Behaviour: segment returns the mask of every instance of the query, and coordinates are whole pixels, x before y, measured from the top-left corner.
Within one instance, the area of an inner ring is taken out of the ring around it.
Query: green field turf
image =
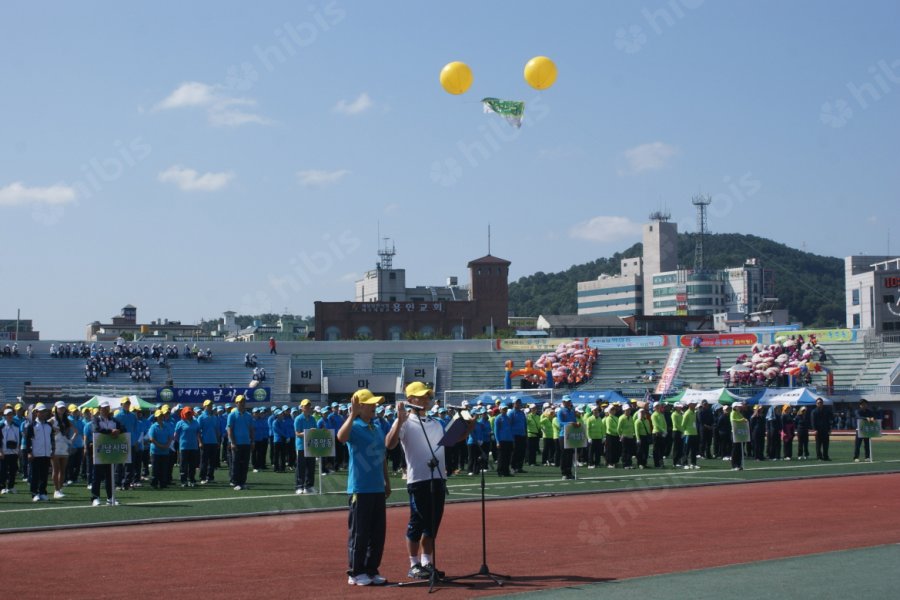
[[[248,490],[237,492],[227,485],[227,473],[221,469],[216,477],[223,483],[184,489],[177,486],[164,490],[154,490],[148,487],[116,494],[121,503],[118,507],[90,507],[90,491],[82,484],[65,488],[65,499],[53,500],[47,502],[32,504],[26,481],[17,484],[18,494],[0,496],[0,533],[21,529],[187,518],[250,515],[346,507],[346,475],[339,473],[323,477],[323,495],[294,495],[294,473],[277,474],[270,471],[248,474]],[[830,448],[833,462],[801,461],[759,462],[748,460],[744,472],[730,471],[730,463],[720,460],[700,460],[700,470],[660,469],[634,470],[577,468],[577,481],[562,481],[558,469],[547,467],[530,467],[528,473],[500,479],[492,473],[487,474],[486,494],[488,499],[543,495],[636,490],[658,487],[730,483],[745,481],[900,471],[900,443],[882,437],[873,444],[874,463],[852,463],[852,441],[833,441]],[[480,497],[480,478],[463,475],[451,477],[448,483],[450,501],[474,500]],[[395,493],[388,502],[406,503],[405,482],[398,477],[391,480]]]
[[[896,585],[892,577],[887,575],[900,561],[900,545],[890,545],[763,561],[754,561],[738,565],[637,578],[505,596],[522,600],[571,600],[602,597],[606,600],[630,600],[634,598],[689,598],[693,600],[742,600],[759,597],[812,598],[819,600],[843,600],[856,597],[877,598],[897,597]]]

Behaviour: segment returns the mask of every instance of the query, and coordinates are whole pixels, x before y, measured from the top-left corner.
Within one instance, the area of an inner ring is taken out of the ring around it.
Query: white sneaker
[[[786,461],[790,461],[791,459],[791,457],[785,457],[784,460]]]
[[[694,469],[698,469],[699,470],[701,468],[700,465],[692,465],[693,470]]]
[[[235,485],[233,489],[236,491],[240,491],[244,488],[240,485]]]
[[[40,496],[38,495],[33,495],[32,501],[35,502],[39,502],[40,500]]]
[[[296,488],[295,494],[300,495],[302,495],[306,493],[306,492],[305,488],[298,488],[297,490]]]
[[[114,499],[108,499],[106,502],[107,505],[113,506],[117,506],[119,505],[119,501]]]
[[[0,495],[4,495],[8,493],[8,489],[6,488],[2,488],[4,489],[0,490]]]
[[[97,507],[101,505],[101,502],[99,498],[96,498],[92,500],[92,505],[93,507]]]
[[[691,466],[689,465],[684,465],[683,469],[684,468],[686,470],[690,470],[691,468]]]
[[[376,574],[375,576],[370,578],[371,580],[371,584],[377,586],[384,585],[387,583],[387,579],[380,575]]]
[[[57,490],[57,491],[54,492],[54,498],[56,499],[60,499],[65,497],[65,496],[62,492]]]
[[[351,585],[367,586],[372,584],[373,580],[369,576],[365,574],[361,574],[354,576],[348,576],[348,584]]]

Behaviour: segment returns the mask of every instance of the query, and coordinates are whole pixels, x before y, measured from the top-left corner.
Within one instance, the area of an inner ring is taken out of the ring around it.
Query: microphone
[[[415,405],[407,401],[406,400],[403,404],[404,408],[410,409],[414,409],[422,411],[426,410],[425,408],[421,406]]]

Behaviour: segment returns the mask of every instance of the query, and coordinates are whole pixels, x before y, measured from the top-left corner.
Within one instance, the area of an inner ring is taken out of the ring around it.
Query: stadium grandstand
[[[246,356],[255,355],[256,365],[265,370],[265,380],[257,384],[269,390],[268,400],[279,403],[296,402],[307,397],[318,403],[344,398],[358,387],[368,387],[391,398],[410,380],[425,380],[439,391],[503,388],[505,363],[510,359],[517,368],[539,357],[553,340],[526,342],[519,340],[448,340],[442,341],[392,341],[280,342],[277,354],[270,354],[267,342],[202,342],[202,349],[211,351],[211,360],[200,361],[182,356],[169,359],[163,367],[149,360],[150,381],[134,381],[127,371],[112,370],[95,381],[86,381],[84,357],[51,358],[50,346],[67,342],[33,341],[31,358],[22,353],[16,358],[0,357],[0,400],[8,401],[21,396],[26,402],[63,400],[75,402],[97,395],[112,396],[134,394],[155,402],[162,388],[247,388],[253,379],[253,370],[246,365]],[[852,402],[863,396],[900,412],[900,343],[889,343],[861,334],[850,341],[821,343],[828,355],[823,365],[833,374],[833,385],[827,388],[824,373],[814,373],[811,386],[839,401]],[[677,337],[670,335],[666,345],[646,347],[601,347],[591,378],[575,386],[558,388],[558,394],[574,391],[615,390],[632,399],[654,392]],[[717,373],[715,358],[720,358],[723,371],[734,365],[750,348],[728,345],[701,348],[697,353],[685,348],[683,361],[672,379],[671,394],[685,388],[708,389],[723,387],[723,377]],[[755,390],[746,387],[737,393],[747,394]],[[513,386],[518,387],[522,380],[513,380]]]

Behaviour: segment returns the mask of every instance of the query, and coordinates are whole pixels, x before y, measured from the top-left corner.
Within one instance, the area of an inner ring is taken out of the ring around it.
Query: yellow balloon
[[[525,66],[524,73],[524,77],[528,84],[534,88],[540,90],[547,89],[553,85],[557,76],[557,68],[551,59],[543,56],[539,56],[531,59]]]
[[[445,91],[451,94],[457,95],[465,93],[469,88],[473,81],[473,77],[471,69],[463,62],[456,61],[448,64],[441,70],[440,77],[441,84]]]

